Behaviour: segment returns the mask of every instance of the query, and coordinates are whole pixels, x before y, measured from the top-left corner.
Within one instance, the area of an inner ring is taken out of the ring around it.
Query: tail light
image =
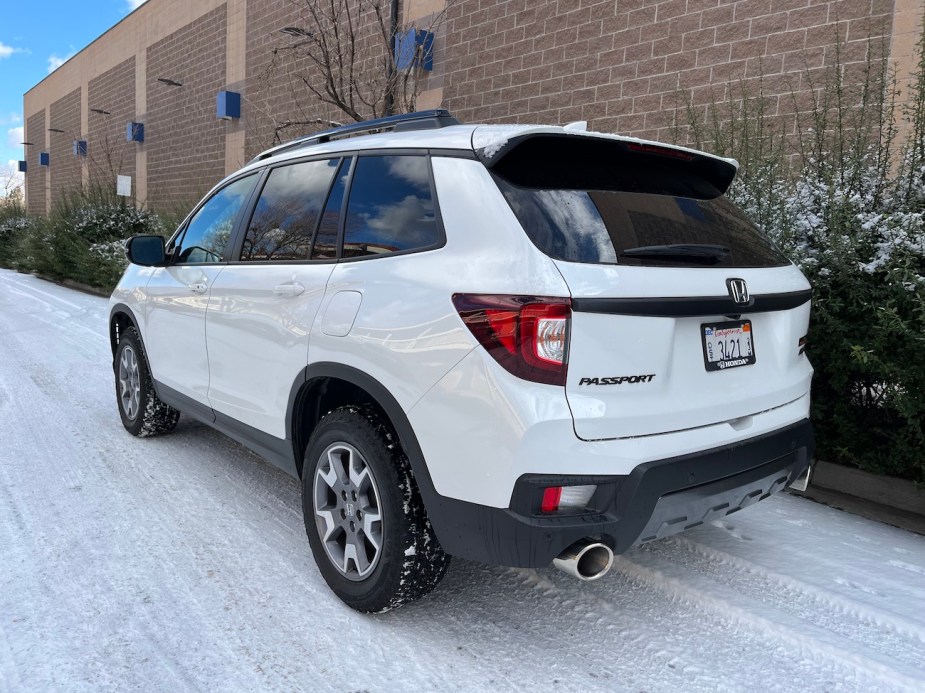
[[[454,294],[453,303],[464,322],[479,342],[498,363],[515,376],[534,382],[556,385],[565,385],[566,379],[568,339],[571,314],[570,299],[526,296],[497,295]]]
[[[582,510],[587,507],[593,495],[597,489],[597,485],[579,485],[577,486],[553,486],[544,488],[541,500],[540,513],[545,514],[557,513],[561,510]]]

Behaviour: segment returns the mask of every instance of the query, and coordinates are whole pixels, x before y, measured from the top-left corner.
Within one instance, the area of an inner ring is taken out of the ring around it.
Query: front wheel
[[[407,459],[394,434],[377,413],[370,407],[347,406],[337,409],[326,415],[316,427],[306,449],[302,488],[303,511],[306,529],[316,563],[329,586],[346,604],[361,612],[382,612],[418,599],[433,590],[445,574],[450,559],[440,547],[430,525]]]
[[[115,386],[120,415],[124,426],[131,434],[140,437],[146,437],[168,432],[174,429],[180,416],[180,412],[162,402],[157,396],[148,366],[143,345],[139,335],[134,327],[129,327],[121,333],[114,359]]]

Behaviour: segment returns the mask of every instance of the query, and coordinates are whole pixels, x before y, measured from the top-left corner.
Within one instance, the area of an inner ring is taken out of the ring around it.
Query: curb
[[[868,472],[827,462],[817,461],[813,473],[811,485],[853,496],[907,512],[925,516],[925,488],[921,488],[911,481],[876,475]]]
[[[57,280],[47,276],[33,272],[30,272],[31,275],[42,280],[61,286],[104,298],[109,298],[112,292],[106,292],[98,288],[69,279]]]
[[[806,492],[790,491],[795,494],[845,511],[920,534],[925,535],[925,490],[913,482],[874,474],[832,463],[816,461],[810,485]]]

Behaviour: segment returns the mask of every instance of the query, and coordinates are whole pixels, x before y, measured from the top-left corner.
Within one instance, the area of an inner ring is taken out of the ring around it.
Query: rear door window
[[[393,156],[363,156],[358,159],[352,182],[346,217],[343,253],[344,258],[371,256],[438,247],[442,240],[437,220],[428,159],[423,155],[397,155]]]
[[[251,218],[241,252],[241,261],[292,261],[309,260],[313,238],[330,187],[341,159],[304,162],[275,168],[270,173]]]

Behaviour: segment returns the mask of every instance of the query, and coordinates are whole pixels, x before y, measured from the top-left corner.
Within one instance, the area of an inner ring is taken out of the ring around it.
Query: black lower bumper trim
[[[452,555],[494,564],[522,567],[543,567],[572,543],[587,536],[598,538],[620,554],[635,544],[673,534],[736,511],[781,490],[804,474],[815,450],[811,423],[806,420],[768,434],[739,443],[693,454],[641,464],[627,476],[524,476],[516,484],[510,508],[498,509],[434,495],[427,499],[427,510],[443,548]],[[593,511],[568,515],[541,515],[535,511],[537,490],[550,485],[570,485],[593,482],[599,486],[589,504]]]

